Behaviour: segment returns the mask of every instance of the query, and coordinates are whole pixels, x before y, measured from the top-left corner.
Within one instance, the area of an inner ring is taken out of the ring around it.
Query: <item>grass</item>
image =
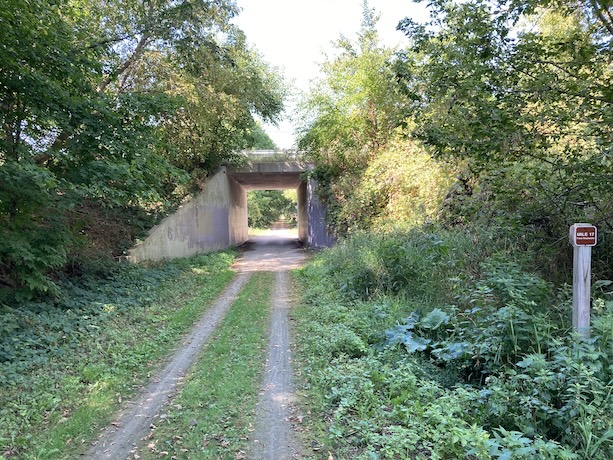
[[[490,245],[489,252],[466,251],[467,235],[412,233],[356,238],[320,255],[300,272],[302,303],[292,314],[298,335],[296,361],[300,363],[304,425],[311,427],[306,440],[318,450],[310,458],[322,458],[322,453],[333,452],[333,458],[359,460],[382,459],[515,459],[520,460],[613,459],[613,395],[610,388],[613,381],[613,295],[609,293],[593,300],[591,340],[580,341],[569,332],[569,297],[535,274],[525,271],[500,245]]]
[[[265,229],[259,228],[249,228],[249,237],[258,236],[267,236],[272,234],[273,230],[270,228]],[[294,233],[297,238],[298,236],[298,229],[296,228],[290,228],[292,229],[287,229],[286,231]]]
[[[251,228],[250,226],[248,233],[249,237],[256,236],[262,236],[267,235],[271,233],[271,229],[255,228]]]
[[[87,447],[100,428],[108,424],[121,402],[135,394],[164,357],[176,347],[179,340],[234,276],[229,267],[235,255],[231,252],[222,252],[150,266],[124,266],[109,279],[85,279],[80,286],[66,286],[66,297],[61,305],[44,305],[42,312],[27,310],[35,307],[26,305],[20,310],[1,311],[4,322],[15,322],[13,335],[20,337],[20,348],[12,351],[14,358],[0,362],[0,374],[3,384],[0,388],[0,458],[46,459],[73,458]],[[9,350],[11,336],[1,336],[3,349]],[[25,323],[23,327],[15,320],[15,311]]]
[[[269,273],[255,273],[249,281],[192,370],[182,391],[159,421],[141,455],[144,460],[168,456],[172,458],[207,459],[239,459],[245,457],[264,367],[264,357],[267,343],[273,275]]]

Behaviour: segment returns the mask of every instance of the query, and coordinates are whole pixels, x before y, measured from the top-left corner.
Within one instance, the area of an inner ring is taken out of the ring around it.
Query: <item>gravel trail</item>
[[[288,292],[289,279],[287,271],[279,271],[276,275],[273,297],[273,308],[271,320],[271,329],[264,382],[256,416],[256,426],[252,441],[252,452],[251,459],[256,460],[288,459],[300,458],[300,450],[298,444],[294,438],[294,433],[291,421],[295,418],[293,405],[295,398],[292,381],[291,355],[288,316],[289,309]]]
[[[253,253],[244,259],[247,269],[276,272],[275,283],[272,293],[272,310],[270,328],[270,337],[267,352],[265,375],[256,412],[255,430],[251,437],[251,444],[248,458],[252,460],[289,460],[301,458],[301,450],[292,424],[298,420],[294,404],[295,396],[292,378],[289,318],[290,300],[290,284],[289,271],[302,266],[306,260],[306,253],[291,232],[277,230],[266,236],[254,237],[251,241]]]
[[[307,257],[294,233],[278,229],[265,236],[253,237],[245,246],[243,256],[233,265],[238,274],[185,338],[182,346],[170,359],[166,366],[141,393],[120,412],[111,425],[106,428],[82,458],[94,460],[103,459],[121,460],[133,457],[149,432],[152,422],[162,409],[174,396],[189,368],[198,357],[200,351],[221,322],[253,272],[260,271],[277,272],[272,297],[272,311],[265,377],[257,410],[255,430],[252,437],[250,457],[254,460],[288,460],[300,458],[300,451],[292,428],[294,395],[292,384],[291,356],[288,320],[289,300],[289,270],[302,266]]]
[[[241,273],[231,282],[212,306],[204,314],[188,335],[184,338],[182,347],[175,352],[164,369],[160,372],[142,392],[138,398],[128,404],[108,427],[102,433],[92,447],[83,458],[95,460],[106,458],[115,460],[126,459],[137,447],[143,437],[147,435],[155,415],[159,413],[161,409],[173,396],[191,364],[197,359],[198,353],[222,320],[242,288],[250,277],[250,273]]]

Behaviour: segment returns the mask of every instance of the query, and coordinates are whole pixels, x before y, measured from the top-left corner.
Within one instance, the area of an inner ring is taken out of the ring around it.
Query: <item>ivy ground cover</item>
[[[118,265],[101,267],[83,274],[79,279],[61,280],[59,284],[62,294],[52,301],[0,307],[0,458],[60,458],[73,457],[83,450],[101,427],[106,425],[115,409],[137,391],[155,369],[158,362],[176,346],[179,339],[235,275],[229,268],[234,258],[233,252],[222,252],[148,266]]]

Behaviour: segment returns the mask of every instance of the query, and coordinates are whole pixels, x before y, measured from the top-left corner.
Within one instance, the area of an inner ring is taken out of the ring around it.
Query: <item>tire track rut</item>
[[[127,458],[138,445],[143,437],[147,435],[152,421],[166,403],[171,400],[189,368],[197,358],[200,351],[225,316],[230,307],[249,278],[251,273],[240,273],[226,288],[211,307],[207,310],[183,341],[183,346],[172,355],[168,363],[161,372],[154,377],[137,399],[131,402],[121,411],[112,424],[105,429],[88,452],[83,457],[94,460],[106,458],[115,460]]]
[[[106,427],[92,446],[81,458],[94,460],[103,459],[129,459],[143,443],[155,418],[172,399],[190,367],[197,359],[200,351],[222,321],[253,272],[260,271],[276,272],[275,285],[272,296],[271,332],[268,350],[265,377],[256,416],[256,428],[252,438],[250,455],[253,460],[276,459],[288,460],[300,457],[300,451],[290,422],[294,397],[292,383],[291,357],[288,318],[289,306],[289,270],[302,266],[307,257],[294,235],[285,231],[274,231],[268,236],[255,237],[248,243],[242,257],[233,265],[238,274],[201,318],[184,339],[183,344],[169,359],[168,363],[132,402],[127,403],[110,426]]]

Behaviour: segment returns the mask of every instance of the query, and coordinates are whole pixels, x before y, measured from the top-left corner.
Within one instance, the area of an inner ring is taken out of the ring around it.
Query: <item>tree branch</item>
[[[97,89],[100,93],[108,87],[115,77],[121,75],[135,63],[142,55],[150,37],[148,33],[144,33],[141,37],[131,56],[114,72],[107,76]],[[34,160],[37,165],[42,166],[46,165],[52,156],[51,152],[62,148],[70,136],[70,130],[64,129],[57,137],[48,150],[44,153],[37,155]]]
[[[549,65],[556,68],[561,71],[565,73],[569,76],[577,80],[581,81],[585,81],[585,77],[581,77],[567,68],[562,65],[565,64],[571,64],[571,62],[567,62],[559,63],[553,61],[543,60],[533,60],[532,62],[536,64]],[[603,85],[593,82],[593,85],[598,87],[602,89],[606,89],[610,88],[606,85]]]
[[[565,90],[559,87],[560,86],[554,87],[549,84],[546,88],[547,91],[554,92],[577,98],[582,98],[588,100],[597,101],[609,104],[613,103],[613,100],[598,96],[587,93],[578,93]],[[521,69],[514,69],[518,72],[534,80],[537,80],[537,77],[526,71]],[[518,93],[531,94],[531,91],[521,90]]]
[[[598,0],[590,0],[592,7],[598,18],[602,24],[609,32],[613,37],[613,21],[611,21],[611,13],[606,6],[601,5]],[[603,13],[603,9],[607,15],[610,19],[608,21]]]
[[[124,40],[131,37],[131,35],[129,34],[125,34],[123,35],[117,36],[110,38],[97,42],[91,44],[86,46],[86,49],[91,49],[95,48],[112,43],[116,43]]]
[[[142,35],[142,36],[132,54],[116,71],[108,75],[106,78],[97,89],[101,92],[105,90],[113,80],[116,76],[120,76],[136,62],[140,58],[143,53],[149,39],[149,35],[146,33]]]

